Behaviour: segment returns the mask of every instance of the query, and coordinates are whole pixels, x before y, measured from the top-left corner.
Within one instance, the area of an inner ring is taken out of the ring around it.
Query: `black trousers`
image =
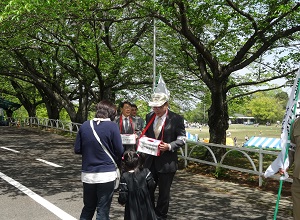
[[[154,166],[153,165],[150,169],[150,171],[151,171],[159,191],[156,206],[155,203],[155,198],[154,191],[151,196],[151,197],[155,210],[156,214],[159,218],[160,219],[166,219],[169,207],[170,195],[170,191],[175,172],[169,173],[161,173],[157,172],[154,168]]]

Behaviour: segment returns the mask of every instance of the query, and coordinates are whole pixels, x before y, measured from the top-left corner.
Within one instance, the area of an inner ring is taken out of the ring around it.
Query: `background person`
[[[131,115],[133,119],[135,122],[136,126],[135,130],[139,133],[138,135],[140,134],[144,127],[145,122],[144,119],[137,115],[137,113],[138,109],[136,104],[132,103],[131,106]]]
[[[130,150],[125,152],[123,157],[123,161],[124,167],[125,172],[123,172],[120,183],[120,189],[119,194],[118,201],[121,205],[125,205],[125,209],[124,220],[156,220],[156,216],[151,199],[150,192],[153,193],[154,191],[155,183],[151,173],[148,168],[143,168],[143,161],[138,154],[134,151]]]
[[[291,190],[293,205],[293,216],[295,220],[296,220],[300,219],[300,117],[298,117],[294,122],[292,125],[291,138],[291,147],[288,152],[289,166],[290,168],[294,163],[293,176],[293,182],[291,186]],[[284,171],[281,167],[278,172],[282,175],[284,174]]]
[[[152,96],[152,100],[148,105],[153,108],[153,111],[146,115],[146,124],[148,124],[153,117],[156,117],[145,133],[146,136],[150,138],[154,138],[162,141],[159,147],[161,152],[159,156],[146,155],[144,167],[149,168],[159,189],[156,206],[155,201],[154,193],[152,193],[152,199],[158,219],[166,219],[169,207],[170,194],[170,190],[175,173],[178,168],[178,159],[177,150],[185,144],[186,134],[183,117],[169,110],[168,109],[168,96],[163,93],[154,93]]]
[[[80,220],[92,220],[96,209],[97,209],[96,220],[108,220],[113,195],[116,176],[116,169],[113,162],[103,149],[95,137],[90,125],[90,121],[86,121],[81,126],[77,134],[74,148],[75,154],[82,154],[82,173],[81,177],[83,184],[83,200],[84,206],[81,213]],[[116,106],[108,101],[103,100],[97,104],[96,114],[93,120],[95,130],[100,138],[101,142],[108,150],[118,165],[120,164],[123,152],[123,148],[120,135],[119,129],[116,123],[112,122],[116,114]]]

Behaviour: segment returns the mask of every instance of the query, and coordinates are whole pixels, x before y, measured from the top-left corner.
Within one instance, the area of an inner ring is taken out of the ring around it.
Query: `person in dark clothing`
[[[131,115],[133,119],[134,120],[136,125],[135,129],[138,135],[138,137],[141,133],[144,127],[145,122],[144,119],[137,115],[138,108],[136,104],[132,103],[131,106]]]
[[[135,121],[130,114],[131,114],[131,103],[127,101],[125,101],[120,104],[121,112],[120,116],[117,116],[114,121],[116,122],[119,128],[121,135],[124,151],[131,149],[131,150],[135,150],[136,148],[136,141],[137,137],[136,130],[136,123]]]
[[[155,203],[155,199],[154,192],[151,194],[154,205],[156,214],[159,220],[167,219],[167,215],[169,207],[170,191],[173,179],[178,167],[178,159],[177,150],[181,147],[185,145],[186,133],[183,117],[173,112],[168,109],[168,96],[164,93],[154,93],[152,96],[152,101],[149,102],[149,106],[153,108],[153,111],[146,115],[146,127],[149,126],[145,133],[147,137],[159,140],[162,142],[159,144],[160,156],[146,155],[144,166],[145,168],[149,168],[158,186],[159,191],[156,206]]]
[[[121,177],[118,201],[121,205],[125,205],[124,220],[156,220],[156,216],[151,199],[150,193],[154,192],[155,183],[151,173],[148,168],[143,168],[142,163],[142,159],[135,151],[129,150],[124,153],[123,160],[124,167],[125,173],[124,171]]]
[[[75,154],[82,154],[82,168],[81,179],[83,183],[83,198],[84,206],[80,216],[80,220],[92,220],[96,209],[97,209],[96,220],[109,220],[109,213],[114,191],[116,177],[117,177],[115,164],[103,149],[97,140],[90,125],[90,121],[86,121],[81,126],[77,134],[74,148]],[[106,148],[117,164],[120,165],[123,152],[123,147],[118,126],[112,121],[116,114],[116,106],[108,101],[104,100],[97,104],[96,116],[92,121],[94,128],[102,143]]]

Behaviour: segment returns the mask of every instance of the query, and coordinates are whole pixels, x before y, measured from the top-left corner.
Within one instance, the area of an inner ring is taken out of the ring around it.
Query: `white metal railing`
[[[263,163],[264,155],[273,155],[277,156],[280,152],[276,151],[272,151],[264,150],[260,148],[256,149],[241,147],[236,147],[224,145],[201,142],[197,142],[188,140],[184,148],[180,148],[180,153],[179,157],[183,159],[185,167],[187,166],[189,161],[205,164],[213,166],[218,167],[254,174],[259,176],[259,186],[262,186],[264,172],[263,167]],[[34,126],[42,128],[54,129],[67,132],[71,134],[76,134],[79,130],[81,124],[78,123],[68,122],[58,120],[43,118],[30,117],[30,118],[17,119],[13,125],[22,126]],[[224,161],[227,156],[234,151],[241,153],[248,160],[251,165],[252,169],[247,169],[240,167],[231,166],[230,164],[224,164]],[[196,151],[205,148],[210,154],[213,159],[213,162],[208,161],[195,158],[191,155]],[[218,161],[211,147],[216,148],[223,148],[227,149],[226,153],[221,157],[220,161]],[[270,178],[279,179],[279,176],[275,175]],[[292,182],[292,178],[289,178],[284,181]],[[257,163],[257,160],[255,164],[255,158],[259,158]],[[251,151],[251,155],[249,154]]]
[[[35,126],[43,128],[55,129],[58,130],[68,132],[71,134],[75,134],[78,132],[81,125],[80,123],[76,123],[52,119],[43,118],[29,117],[30,118],[16,119],[16,124],[20,123],[20,126],[31,126],[29,127]]]
[[[216,144],[201,142],[190,141],[188,140],[186,145],[184,149],[180,149],[181,153],[180,158],[184,159],[185,166],[187,166],[189,160],[190,161],[211,165],[216,167],[220,167],[233,170],[254,174],[259,176],[259,186],[262,186],[264,173],[263,166],[264,155],[273,155],[277,156],[280,152],[276,151],[272,151],[264,150],[260,148],[258,149],[242,147],[236,147],[224,145]],[[252,169],[247,169],[240,167],[231,166],[230,164],[224,164],[224,161],[227,156],[234,151],[241,153],[249,162],[251,165]],[[195,158],[191,156],[194,151],[200,148],[204,148],[210,153],[212,158],[213,158],[213,162],[203,160]],[[223,148],[227,149],[226,153],[225,153],[218,162],[212,148],[212,147],[217,148]],[[280,175],[275,175],[269,178],[271,178],[279,180]],[[289,178],[284,181],[292,182],[292,178]],[[254,159],[258,157],[258,162]],[[251,152],[251,155],[248,153]]]

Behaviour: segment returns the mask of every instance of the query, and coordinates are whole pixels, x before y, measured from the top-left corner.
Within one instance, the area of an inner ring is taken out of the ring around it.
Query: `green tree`
[[[266,96],[262,94],[254,98],[248,103],[247,107],[250,111],[252,116],[256,118],[256,120],[260,123],[264,123],[268,122],[272,123],[279,120],[280,121],[282,120],[284,112],[284,110],[280,104],[278,104],[278,99],[271,97]]]
[[[211,105],[208,110],[210,138],[210,142],[225,144],[228,125],[228,101],[251,93],[249,86],[263,83],[295,73],[294,64],[298,61],[295,55],[299,52],[289,52],[290,62],[282,62],[287,57],[281,54],[287,46],[292,46],[295,40],[299,39],[299,8],[300,4],[296,1],[275,2],[270,0],[240,1],[221,0],[217,1],[152,1],[144,5],[138,5],[145,11],[150,11],[149,15],[161,20],[177,33],[181,40],[181,49],[188,59],[177,62],[188,69],[192,69],[197,73],[198,79],[207,86],[211,94]],[[230,90],[240,87],[243,93],[235,96],[230,95]],[[274,55],[272,64],[268,60],[270,54]]]
[[[279,103],[285,111],[285,109],[289,98],[289,95],[285,92],[282,91],[282,92],[277,93],[275,96],[275,97],[278,101],[278,105]]]
[[[201,102],[197,104],[195,109],[187,111],[186,111],[184,115],[186,120],[189,122],[195,122],[202,123],[206,123],[207,116],[206,115],[206,106],[209,106],[205,103]]]
[[[61,108],[65,108],[73,122],[82,122],[87,119],[91,104],[103,99],[109,99],[113,101],[121,99],[135,100],[139,97],[146,101],[150,97],[152,81],[151,64],[153,44],[148,39],[153,37],[152,28],[152,21],[150,17],[134,16],[136,9],[116,0],[112,5],[109,1],[102,1],[101,5],[91,1],[86,1],[84,5],[73,2],[63,2],[59,5],[56,1],[40,2],[26,2],[26,8],[21,1],[15,1],[14,4],[7,4],[2,15],[3,28],[10,26],[12,31],[7,33],[7,29],[2,29],[2,33],[6,33],[6,37],[0,40],[2,51],[7,51],[1,67],[3,75],[14,77],[32,84],[37,88],[47,109],[49,118],[58,119]],[[157,48],[157,68],[159,72],[163,72],[164,78],[171,85],[169,90],[178,92],[178,96],[173,96],[175,101],[179,100],[183,104],[187,94],[195,94],[198,84],[194,77],[178,84],[178,80],[182,79],[186,73],[182,67],[180,72],[175,64],[180,54],[180,48],[174,46],[180,44],[180,39],[168,40],[173,32],[164,23],[160,22],[157,37],[159,41]],[[16,20],[24,21],[21,25]],[[171,57],[169,51],[174,51]],[[17,15],[11,16],[17,11]],[[8,66],[8,62],[14,64]],[[171,34],[166,34],[167,30]]]
[[[74,2],[62,2],[57,5],[57,1],[38,2],[4,1],[5,6],[1,17],[4,28],[0,30],[5,36],[0,42],[3,53],[7,55],[1,63],[1,74],[31,83],[38,89],[47,108],[49,117],[57,119],[62,108],[66,109],[72,121],[77,122],[82,122],[87,119],[91,104],[103,99],[108,99],[115,101],[117,92],[124,90],[129,91],[144,87],[146,91],[152,81],[150,74],[144,74],[149,68],[149,58],[148,54],[140,56],[145,52],[138,43],[147,44],[142,38],[149,27],[149,18],[141,19],[128,19],[130,12],[126,5],[119,5],[116,0],[112,6],[108,0],[98,4],[93,1],[87,1],[83,4]],[[22,20],[21,24],[15,20]],[[12,17],[15,11],[19,12]]]

